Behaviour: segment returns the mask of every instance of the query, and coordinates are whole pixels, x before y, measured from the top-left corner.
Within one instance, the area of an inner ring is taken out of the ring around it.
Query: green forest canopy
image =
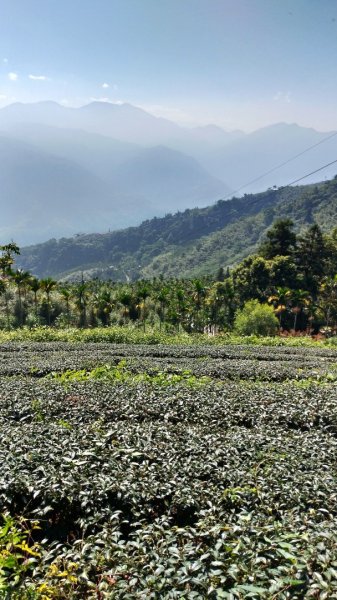
[[[73,238],[52,239],[43,244],[23,248],[17,264],[21,269],[30,271],[39,277],[67,278],[80,279],[82,270],[86,279],[95,277],[125,281],[157,276],[190,278],[204,276],[214,273],[221,267],[227,268],[239,263],[245,257],[255,252],[273,222],[278,219],[292,218],[296,231],[301,232],[316,222],[323,231],[330,232],[333,222],[337,223],[337,178],[320,184],[270,189],[263,193],[245,196],[227,201],[222,200],[206,208],[189,210],[162,218],[156,218],[143,222],[140,226],[103,234],[79,235]]]
[[[83,279],[76,283],[58,282],[51,277],[36,278],[28,271],[18,268],[14,269],[14,260],[19,251],[15,244],[0,247],[1,254],[0,261],[1,274],[0,283],[0,327],[9,329],[25,326],[47,325],[61,327],[90,327],[115,325],[138,324],[145,329],[148,324],[169,330],[181,330],[193,333],[208,329],[228,331],[236,327],[238,318],[247,302],[254,301],[273,309],[279,329],[313,332],[324,326],[331,329],[337,322],[337,228],[327,235],[316,222],[300,233],[296,233],[293,221],[288,218],[276,220],[266,233],[255,253],[248,256],[232,269],[220,267],[216,274],[198,277],[166,279],[162,276],[128,282],[103,281],[97,278],[87,281]],[[261,320],[264,312],[257,310]]]

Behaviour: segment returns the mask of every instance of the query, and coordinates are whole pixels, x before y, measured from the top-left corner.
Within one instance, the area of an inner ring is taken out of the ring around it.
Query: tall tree
[[[302,313],[303,309],[307,308],[310,304],[311,300],[309,292],[306,290],[298,289],[300,290],[292,290],[290,294],[290,298],[291,312],[293,313],[294,317],[293,329],[296,331],[298,317]]]
[[[40,284],[41,290],[45,291],[47,302],[47,320],[49,327],[51,323],[51,293],[53,289],[57,287],[57,282],[53,279],[50,276],[46,278],[40,280]]]
[[[65,303],[66,311],[66,315],[67,325],[69,328],[70,322],[70,308],[71,292],[71,288],[68,286],[62,286],[59,291]]]
[[[123,316],[124,324],[126,324],[128,318],[130,313],[130,309],[133,301],[133,298],[132,293],[124,289],[119,293],[118,297],[118,301],[123,307]]]
[[[326,326],[330,328],[332,317],[337,317],[337,274],[333,277],[325,277],[322,281],[319,289],[318,304],[324,316]]]
[[[260,245],[258,253],[266,259],[272,259],[277,256],[292,256],[296,247],[296,235],[293,230],[294,224],[291,219],[285,218],[287,219],[280,219],[274,222],[273,226],[267,231],[265,241]]]
[[[140,310],[141,319],[143,324],[143,329],[145,333],[146,325],[146,300],[150,295],[150,289],[148,285],[148,284],[143,281],[141,281],[137,288],[138,306]]]
[[[282,315],[286,312],[289,307],[291,296],[291,291],[289,288],[280,286],[281,287],[277,287],[273,295],[268,298],[268,302],[274,306],[274,313],[278,316],[279,320],[279,329],[282,330]]]
[[[244,302],[251,299],[265,300],[266,292],[270,284],[270,262],[260,256],[251,255],[243,260],[232,272],[232,277],[234,288],[238,303],[243,305]]]
[[[103,288],[97,292],[94,296],[93,301],[93,305],[97,316],[101,321],[104,326],[108,326],[110,323],[110,318],[113,308],[114,304],[112,298],[111,291],[107,288]]]
[[[14,262],[14,255],[19,255],[20,251],[19,247],[13,241],[12,243],[5,245],[0,246],[0,250],[1,254],[0,259],[0,270],[3,277],[4,277],[10,274],[12,266]]]
[[[159,303],[158,316],[159,314],[159,325],[161,331],[162,325],[165,321],[165,314],[166,309],[169,299],[169,288],[166,286],[162,286],[158,293],[157,294],[156,299]]]
[[[320,281],[325,274],[326,264],[329,257],[329,253],[328,246],[322,231],[317,224],[313,224],[304,234],[298,237],[298,242],[296,250],[296,258],[299,272],[302,277],[302,286],[307,289],[316,297],[318,290]]]
[[[206,294],[206,288],[203,282],[199,279],[195,279],[192,283],[192,295],[193,305],[194,321],[195,331],[201,331],[202,327],[200,316],[202,309],[204,305],[204,301]]]
[[[23,294],[26,287],[29,283],[31,277],[30,273],[21,269],[17,269],[13,274],[13,279],[17,287],[18,295],[18,303],[17,307],[18,309],[17,314],[19,326],[23,326],[25,317],[25,312],[23,302]]]
[[[88,292],[88,287],[86,281],[85,283],[82,277],[82,281],[75,286],[73,290],[73,294],[75,301],[75,305],[79,313],[79,327],[84,329],[87,325],[87,314]]]
[[[34,277],[30,277],[28,284],[34,295],[34,299],[35,315],[37,318],[38,314],[38,300],[37,296],[38,292],[40,289],[40,282],[38,278]]]
[[[208,293],[206,301],[209,311],[209,318],[210,324],[213,324],[217,327],[231,327],[234,317],[235,310],[234,303],[234,292],[232,280],[227,278],[224,282],[217,281],[212,285]]]

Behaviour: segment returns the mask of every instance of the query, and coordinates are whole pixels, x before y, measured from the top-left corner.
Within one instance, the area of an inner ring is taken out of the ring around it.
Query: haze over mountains
[[[95,102],[80,108],[69,108],[53,102],[42,102],[31,104],[12,104],[0,110],[0,175],[1,207],[0,238],[5,242],[12,238],[21,245],[86,232],[104,232],[138,224],[145,219],[198,206],[203,207],[228,196],[237,189],[315,144],[320,144],[242,191],[257,192],[276,185],[283,185],[335,159],[337,155],[337,136],[321,144],[329,133],[282,123],[267,127],[250,134],[241,131],[227,132],[216,126],[184,128],[168,120],[156,117],[133,105]],[[333,167],[323,173],[329,178],[335,173]],[[311,181],[322,179],[321,173],[311,179]]]
[[[337,222],[337,177],[331,180],[318,184],[284,187],[216,203],[211,206],[200,209],[189,209],[184,212],[144,221],[140,226],[103,234],[87,234],[58,240],[52,239],[44,243],[23,248],[16,262],[22,268],[40,277],[53,277],[74,280],[87,279],[95,277],[125,281],[130,279],[149,278],[156,276],[187,278],[202,275],[216,274],[218,269],[232,266],[254,251],[276,218],[292,218],[297,230],[302,231],[316,222],[323,230],[331,233]]]

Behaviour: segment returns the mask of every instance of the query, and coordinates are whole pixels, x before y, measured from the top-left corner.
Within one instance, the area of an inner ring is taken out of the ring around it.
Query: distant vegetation
[[[263,193],[218,202],[208,208],[188,210],[161,218],[156,218],[143,222],[140,226],[104,234],[80,235],[74,238],[53,239],[43,244],[23,248],[18,264],[21,269],[30,271],[40,278],[50,277],[80,280],[82,270],[86,279],[95,278],[125,281],[164,276],[168,278],[176,277],[193,278],[216,273],[220,267],[231,267],[256,250],[274,220],[290,217],[294,222],[295,228],[299,233],[316,222],[323,231],[330,231],[333,223],[337,221],[337,179],[316,185],[270,189]]]
[[[66,107],[53,102],[22,103],[17,102],[0,109],[0,170],[1,208],[0,239],[14,239],[25,245],[44,241],[51,237],[74,236],[77,232],[108,231],[137,225],[144,220],[189,208],[204,207],[220,199],[227,199],[236,190],[243,188],[251,193],[275,186],[283,186],[329,162],[336,152],[336,139],[333,132],[320,132],[294,124],[278,123],[247,134],[241,131],[228,132],[213,125],[194,128],[183,127],[165,119],[159,119],[139,108],[125,103],[120,105],[103,102],[94,102],[79,108]],[[47,273],[35,272],[38,276],[57,275],[55,269]],[[324,171],[330,179],[333,175],[333,166]],[[134,269],[147,263],[138,262],[128,267]],[[124,266],[108,260],[105,265]],[[85,262],[89,265],[92,259],[87,255]],[[184,274],[192,266],[187,262]],[[233,262],[230,254],[224,261]]]
[[[0,328],[8,330],[25,327],[32,328],[42,325],[58,328],[89,328],[117,326],[132,326],[145,332],[150,327],[166,333],[191,333],[236,331],[240,334],[270,334],[285,331],[316,333],[323,327],[330,334],[337,324],[337,229],[327,234],[315,223],[299,234],[295,232],[293,222],[288,218],[276,220],[269,229],[255,253],[247,257],[232,269],[219,268],[216,276],[184,279],[157,277],[127,283],[123,282],[103,281],[96,279],[72,283],[58,282],[50,277],[39,279],[21,269],[14,269],[14,260],[20,251],[15,244],[1,246]],[[329,185],[337,185],[336,180]]]

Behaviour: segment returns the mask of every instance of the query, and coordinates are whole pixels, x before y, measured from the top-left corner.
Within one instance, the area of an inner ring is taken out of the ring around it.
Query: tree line
[[[115,281],[101,281],[97,279],[75,283],[58,282],[49,276],[40,280],[27,271],[15,268],[15,258],[21,251],[15,243],[0,246],[0,328],[5,329],[43,325],[57,327],[89,327],[136,324],[145,329],[149,325],[168,330],[183,330],[193,333],[208,330],[229,331],[237,327],[244,321],[243,314],[249,314],[259,307],[256,328],[264,332],[259,326],[265,319],[268,331],[279,330],[316,332],[323,327],[332,332],[337,326],[337,229],[328,235],[315,223],[302,233],[296,235],[293,222],[289,219],[280,219],[271,226],[255,254],[249,256],[233,268],[220,268],[217,275],[190,279],[167,279],[162,275],[156,278],[127,283]]]

